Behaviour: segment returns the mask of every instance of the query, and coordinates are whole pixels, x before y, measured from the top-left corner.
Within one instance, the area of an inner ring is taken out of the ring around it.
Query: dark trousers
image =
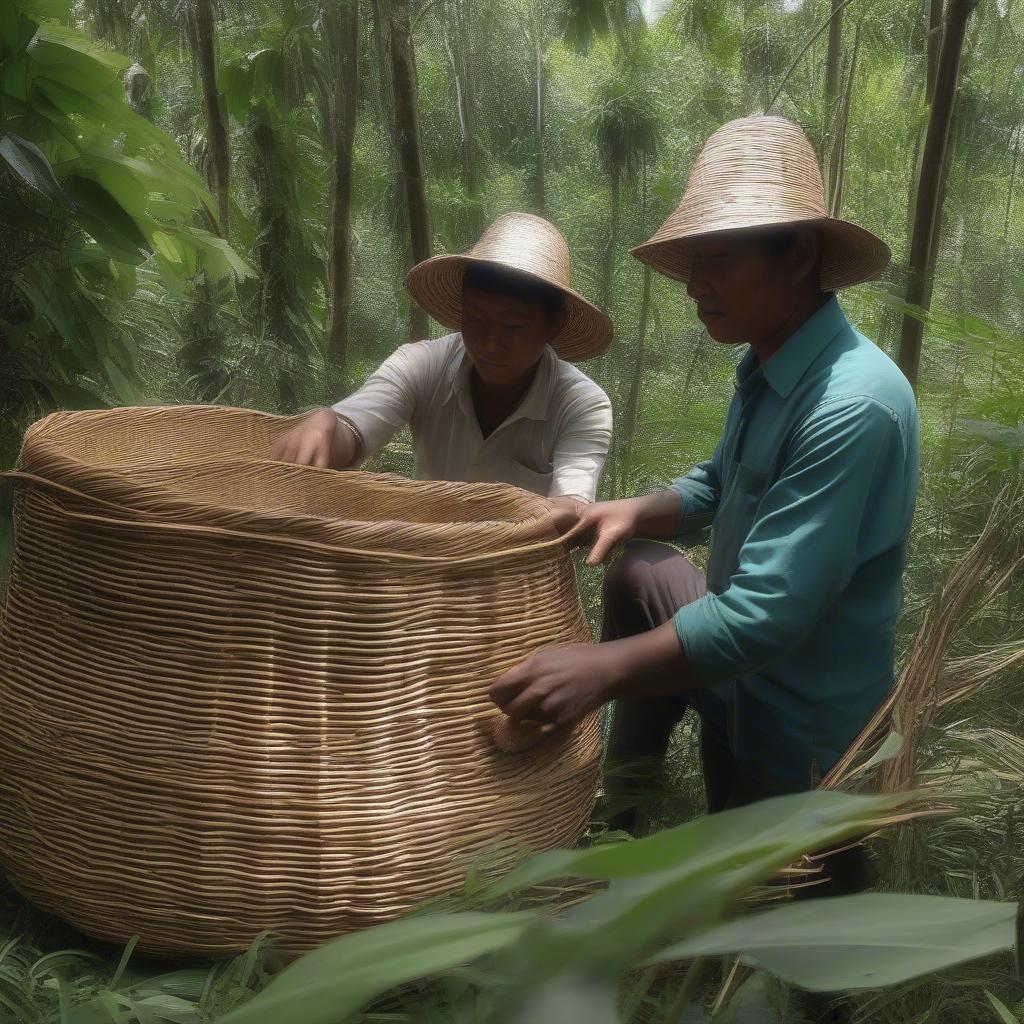
[[[640,634],[668,622],[679,608],[706,593],[705,577],[690,561],[670,546],[650,541],[632,541],[607,572],[604,580],[602,642]],[[607,752],[604,787],[615,812],[610,824],[628,831],[636,830],[636,802],[659,785],[664,760],[672,732],[687,710],[687,701],[680,693],[654,697],[624,698],[616,701]],[[705,792],[709,814],[779,795],[759,787],[758,780],[743,777],[724,736],[702,723],[700,750]],[[821,896],[859,892],[871,885],[870,872],[863,848],[858,845],[821,856],[821,881],[804,889],[794,889],[794,895]]]

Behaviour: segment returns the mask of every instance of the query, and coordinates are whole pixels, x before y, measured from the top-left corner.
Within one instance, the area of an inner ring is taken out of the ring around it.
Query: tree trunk
[[[860,43],[861,25],[857,26],[849,73],[841,104],[833,154],[829,164],[830,173],[829,188],[829,208],[831,217],[839,217],[842,204],[845,179],[846,148],[849,120]]]
[[[838,121],[840,112],[837,108],[842,72],[842,0],[831,0],[831,18],[829,23],[825,78],[825,107],[821,143],[821,151],[825,168],[824,178],[828,190],[827,195],[831,195],[832,185],[835,175],[834,165],[838,157],[839,143],[839,128]]]
[[[962,50],[968,22],[977,0],[950,0],[947,20],[943,32],[943,38],[917,191],[917,200],[910,247],[906,301],[915,306],[925,306],[934,266],[932,262],[941,226],[941,210],[938,204],[943,191],[951,122],[958,83]],[[924,325],[918,318],[904,315],[898,358],[898,363],[912,385],[916,387]]]
[[[619,433],[621,437],[620,458],[621,467],[620,478],[624,491],[631,488],[630,476],[635,439],[636,425],[639,413],[640,399],[646,352],[646,339],[650,312],[652,276],[651,268],[645,265],[643,271],[642,294],[637,336],[637,346],[623,423]],[[646,155],[643,162],[640,228],[646,233],[647,211],[649,194],[648,181],[648,163]]]
[[[409,226],[411,259],[414,264],[430,258],[432,245],[426,189],[424,160],[419,121],[414,54],[412,45],[409,0],[391,0],[389,16],[390,51],[394,100],[394,116],[399,153],[399,160],[405,194]],[[427,338],[429,330],[427,314],[415,302],[410,307],[410,334],[415,339]]]
[[[603,312],[610,313],[613,300],[614,284],[614,276],[618,242],[620,211],[620,173],[613,170],[611,177],[610,230],[604,259],[602,298],[601,304]]]
[[[468,15],[463,4],[456,0],[454,14],[450,21],[453,26],[454,45],[446,25],[443,31],[445,45],[451,66],[456,96],[456,106],[462,146],[462,174],[463,184],[467,197],[474,206],[473,221],[474,234],[478,230],[479,192],[479,163],[476,136],[474,87],[469,58],[471,46]]]
[[[624,490],[628,492],[631,486],[630,477],[640,403],[642,380],[645,367],[646,344],[650,307],[652,276],[651,268],[645,265],[643,272],[642,291],[637,343],[632,376],[621,432],[621,480]]]
[[[230,163],[225,117],[222,100],[217,87],[214,31],[211,0],[196,0],[195,15],[194,53],[203,91],[203,106],[206,123],[209,161],[208,168],[208,182],[218,201],[218,233],[224,238],[228,238],[230,199],[229,189]]]
[[[829,24],[825,87],[826,115],[832,116],[839,93],[841,70],[842,16],[841,10],[842,0],[831,0],[831,6],[832,16]]]
[[[353,145],[358,99],[359,71],[359,0],[328,0],[324,21],[333,79],[330,104],[329,137],[332,166],[328,229],[328,274],[327,377],[328,388],[335,394],[347,383],[348,328],[352,289],[351,213],[353,166]]]
[[[1024,126],[1018,128],[1016,135],[1016,140],[1014,148],[1014,156],[1006,203],[1002,239],[1004,243],[1008,237],[1015,195],[1015,190],[1020,161],[1022,136],[1024,136]]]
[[[936,78],[938,70],[942,45],[944,20],[944,0],[926,0],[928,5],[927,36],[927,60],[926,101],[930,106],[933,102]]]
[[[535,212],[545,217],[546,202],[545,187],[545,110],[546,76],[544,53],[541,36],[541,30],[538,17],[535,21],[533,35],[535,89],[534,129],[535,133],[534,198]]]

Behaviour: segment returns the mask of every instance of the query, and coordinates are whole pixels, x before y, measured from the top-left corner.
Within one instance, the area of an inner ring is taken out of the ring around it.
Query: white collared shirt
[[[573,365],[558,358],[550,347],[544,350],[535,377],[517,409],[485,439],[481,433],[470,390],[470,363],[459,332],[441,338],[401,345],[355,393],[332,407],[359,432],[365,458],[382,448],[405,424],[410,424],[415,450],[415,475],[422,479],[509,483],[547,497],[570,496],[593,502],[611,438],[612,410],[606,392]]]

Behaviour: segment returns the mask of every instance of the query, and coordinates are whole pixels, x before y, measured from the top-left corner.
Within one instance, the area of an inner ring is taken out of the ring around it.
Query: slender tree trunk
[[[1021,146],[1022,136],[1024,136],[1024,125],[1017,130],[1011,174],[1007,196],[1002,237],[1004,242],[1008,237],[1015,196],[1015,188],[1020,164]]]
[[[348,329],[352,290],[351,214],[353,167],[353,146],[358,100],[359,70],[359,0],[328,0],[324,20],[333,79],[330,103],[329,138],[332,165],[328,229],[328,269],[327,382],[334,395],[347,383]]]
[[[639,412],[642,380],[645,367],[646,341],[650,311],[652,276],[651,268],[645,265],[643,272],[641,305],[639,319],[637,345],[629,394],[627,400],[624,419],[621,429],[621,474],[624,490],[630,486],[629,476],[632,468],[633,456]]]
[[[425,167],[419,121],[414,52],[412,42],[409,0],[391,0],[389,16],[390,52],[394,101],[394,113],[400,165],[406,200],[412,263],[418,263],[430,257],[432,248],[428,203],[426,193]],[[429,330],[427,314],[415,302],[410,307],[410,333],[413,338],[426,338]]]
[[[831,16],[828,29],[828,42],[824,86],[824,99],[825,105],[820,148],[824,165],[824,178],[828,190],[827,195],[831,195],[831,184],[835,175],[834,165],[838,155],[839,144],[838,139],[839,130],[838,123],[840,112],[837,108],[842,74],[842,0],[831,0]]]
[[[534,99],[534,133],[535,137],[534,190],[534,201],[535,211],[544,217],[546,208],[545,179],[546,174],[545,161],[545,113],[546,79],[545,58],[541,35],[541,28],[537,17],[532,34],[533,38],[534,73],[535,80]]]
[[[825,85],[826,116],[832,116],[839,94],[841,71],[842,17],[841,9],[842,0],[831,0],[832,16],[829,25]]]
[[[957,150],[959,134],[954,100],[954,111],[951,121],[940,179],[939,191],[936,202],[937,218],[935,227],[932,232],[927,264],[929,268],[924,294],[920,303],[925,309],[930,308],[934,287],[935,275],[942,236],[943,214],[947,192],[949,174],[954,154]]]
[[[208,177],[209,184],[218,201],[218,220],[217,229],[221,237],[228,238],[230,201],[229,185],[230,173],[230,159],[223,104],[217,85],[214,30],[211,0],[196,0],[195,13],[194,53],[203,91],[203,107],[207,130],[207,141],[209,158]]]
[[[620,194],[621,174],[613,169],[611,176],[610,230],[605,255],[603,274],[603,283],[602,308],[605,313],[610,313],[613,300],[615,263],[617,254],[620,212]]]
[[[944,0],[926,0],[927,5],[927,60],[926,101],[930,106],[933,101],[942,45],[944,26]]]
[[[445,45],[451,66],[456,95],[456,104],[462,147],[462,171],[463,185],[467,196],[476,208],[479,200],[479,157],[476,135],[474,85],[471,71],[469,17],[463,4],[456,0],[456,9],[452,18],[454,43],[446,27],[444,34]],[[474,234],[479,227],[478,218],[474,212]]]
[[[968,22],[977,0],[950,0],[937,73],[933,99],[917,191],[917,200],[911,240],[906,297],[908,303],[917,306],[924,305],[934,270],[933,257],[937,236],[941,229],[941,210],[938,204],[943,192],[947,150],[959,75],[962,50]],[[918,318],[904,315],[898,358],[900,366],[912,385],[916,386],[924,325]]]
[[[645,364],[646,342],[650,312],[652,277],[651,268],[645,265],[643,270],[642,293],[637,335],[637,344],[629,393],[627,399],[623,423],[619,431],[621,439],[621,481],[624,490],[631,486],[630,480],[642,382]],[[648,199],[648,161],[645,155],[643,163],[640,229],[646,231]]]
[[[839,217],[842,205],[845,176],[847,137],[860,42],[861,26],[858,24],[851,59],[850,68],[842,100],[833,156],[830,161],[829,204],[830,214],[834,217]]]

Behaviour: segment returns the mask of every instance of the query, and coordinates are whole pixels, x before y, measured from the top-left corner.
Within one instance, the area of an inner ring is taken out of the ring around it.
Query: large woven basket
[[[56,414],[34,425],[27,434],[16,478],[16,546],[0,640],[0,863],[20,891],[91,935],[120,942],[136,934],[149,951],[229,953],[269,928],[292,951],[388,918],[461,885],[468,863],[484,857],[492,866],[514,850],[572,843],[592,809],[600,742],[596,719],[516,753],[494,740],[503,718],[486,697],[487,685],[501,672],[543,645],[589,640],[571,562],[541,499],[509,486],[424,482],[271,463],[270,443],[294,421],[239,410],[175,407]]]

